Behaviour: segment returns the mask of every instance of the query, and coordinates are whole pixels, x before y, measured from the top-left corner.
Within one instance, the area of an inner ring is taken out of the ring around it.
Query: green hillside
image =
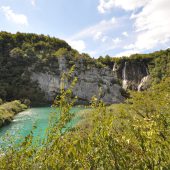
[[[39,88],[36,83],[31,83],[29,75],[28,68],[31,67],[37,63],[44,64],[48,63],[50,60],[54,60],[54,53],[60,49],[63,48],[71,52],[71,47],[67,43],[62,40],[54,38],[48,36],[32,34],[20,33],[13,34],[5,32],[0,32],[0,73],[1,71],[0,78],[0,98],[7,101],[15,99],[29,99],[33,102],[40,101],[38,102],[43,102],[44,95]]]
[[[25,99],[29,99],[33,105],[48,104],[46,103],[50,103],[45,99],[45,95],[36,82],[32,82],[30,78],[31,71],[29,70],[40,71],[46,73],[51,72],[55,74],[61,74],[57,72],[59,60],[59,57],[67,56],[67,62],[68,69],[78,61],[83,60],[83,64],[87,70],[93,66],[97,68],[109,67],[111,73],[114,63],[118,63],[120,64],[126,61],[129,61],[133,63],[138,62],[144,62],[148,66],[152,79],[152,83],[159,83],[161,80],[170,75],[170,51],[169,49],[162,51],[155,52],[150,54],[137,54],[130,57],[116,58],[112,58],[108,56],[104,57],[99,57],[99,59],[95,59],[91,58],[88,54],[80,54],[75,50],[74,50],[64,41],[56,38],[43,35],[32,34],[28,33],[19,33],[13,34],[6,32],[0,32],[0,94],[0,98],[6,101],[9,101],[17,99],[23,101]],[[120,82],[123,80],[119,80],[116,82]]]

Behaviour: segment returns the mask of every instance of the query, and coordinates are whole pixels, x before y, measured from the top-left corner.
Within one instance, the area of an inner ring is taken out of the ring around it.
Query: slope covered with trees
[[[65,41],[61,40],[47,36],[41,35],[31,34],[19,33],[13,34],[5,32],[0,32],[0,97],[4,100],[23,99],[27,98],[34,102],[38,101],[43,100],[44,95],[39,88],[36,83],[32,83],[30,79],[28,69],[36,63],[48,63],[48,61],[53,59],[52,57],[55,52],[62,48],[66,48],[70,52],[71,48]]]
[[[85,54],[80,55],[77,51],[72,49],[65,41],[55,38],[43,35],[32,34],[26,33],[19,33],[13,34],[6,32],[0,32],[0,98],[7,101],[17,99],[21,100],[28,99],[35,105],[43,103],[48,103],[44,97],[44,92],[41,90],[36,82],[32,82],[30,78],[31,70],[45,72],[55,72],[55,74],[58,74],[59,61],[58,61],[60,57],[66,56],[68,60],[68,66],[70,67],[74,64],[77,59],[83,59],[85,65],[97,65],[94,60],[89,55]]]
[[[149,54],[137,54],[130,57],[116,58],[107,56],[96,59],[91,58],[88,54],[80,54],[75,50],[70,47],[65,41],[52,37],[42,35],[23,33],[19,33],[13,34],[5,32],[0,32],[0,98],[7,101],[18,99],[22,101],[25,99],[30,99],[33,105],[46,104],[49,102],[45,99],[45,95],[44,93],[36,82],[32,82],[30,77],[31,71],[49,73],[49,72],[56,75],[61,73],[58,72],[59,64],[59,58],[65,56],[67,59],[67,65],[68,69],[77,62],[83,63],[83,67],[87,70],[93,67],[98,68],[108,67],[111,73],[114,65],[116,62],[119,66],[120,70],[117,71],[121,73],[125,62],[127,61],[131,63],[145,63],[147,66],[151,75],[152,83],[159,83],[163,79],[169,75],[170,59],[170,51],[169,49],[162,51],[156,52]],[[118,80],[115,82],[122,84],[122,77],[118,75]]]

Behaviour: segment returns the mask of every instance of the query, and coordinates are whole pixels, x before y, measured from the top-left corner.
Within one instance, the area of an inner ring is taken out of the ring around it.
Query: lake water
[[[21,138],[26,136],[33,130],[33,134],[35,135],[33,136],[37,136],[40,138],[44,138],[46,130],[48,126],[49,120],[51,113],[55,113],[57,111],[53,108],[49,107],[43,107],[39,108],[32,108],[27,110],[20,113],[15,116],[13,121],[9,125],[5,126],[0,129],[0,143],[1,147],[10,145],[10,140],[11,136],[14,141],[14,143],[20,140],[21,140]],[[79,111],[84,109],[85,108],[75,107],[70,111],[73,113],[75,113]],[[69,124],[69,126],[73,126],[78,122],[78,118],[74,118]],[[34,130],[33,129],[33,125],[37,127]]]

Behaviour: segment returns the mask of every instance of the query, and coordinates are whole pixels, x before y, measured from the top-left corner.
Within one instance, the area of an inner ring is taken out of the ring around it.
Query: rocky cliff
[[[27,33],[19,33],[13,34],[5,32],[0,32],[0,97],[5,101],[9,101],[17,99],[22,101],[25,99],[29,99],[33,105],[43,105],[50,101],[50,105],[55,96],[60,92],[60,79],[63,72],[67,72],[75,63],[76,67],[74,76],[78,77],[78,82],[74,90],[74,95],[78,96],[80,103],[88,102],[94,94],[107,103],[118,103],[124,101],[124,90],[128,89],[137,90],[139,91],[148,88],[152,77],[152,83],[160,83],[165,78],[170,76],[170,49],[169,49],[148,54],[137,54],[130,57],[112,58],[108,56],[103,57],[99,57],[99,59],[93,59],[87,54],[81,54],[77,51],[71,48],[67,42],[56,38],[47,36]]]
[[[113,67],[113,71],[114,75],[117,79],[121,80],[122,84],[122,88],[126,90],[128,89],[133,90],[137,90],[139,91],[144,90],[147,88],[148,88],[150,80],[150,75],[149,70],[147,64],[141,61],[140,62],[136,60],[130,61],[132,60],[123,61],[122,59],[122,62],[118,64],[119,63],[114,63]]]
[[[94,95],[102,99],[105,103],[109,104],[114,103],[119,103],[124,101],[124,90],[130,89],[131,90],[141,91],[147,89],[150,85],[151,78],[148,67],[147,63],[143,61],[133,60],[121,60],[121,62],[115,63],[113,65],[113,70],[109,67],[104,66],[100,67],[101,66],[96,65],[97,61],[91,61],[89,64],[85,58],[74,59],[68,56],[61,56],[63,57],[58,57],[56,61],[45,67],[41,67],[41,69],[36,70],[36,65],[31,70],[31,80],[34,82],[38,82],[40,88],[45,94],[45,98],[49,101],[53,101],[56,96],[60,91],[60,85],[61,81],[60,80],[63,72],[68,72],[71,66],[70,63],[75,64],[75,69],[74,76],[78,78],[78,82],[73,90],[73,94],[78,97],[80,104],[88,103]],[[70,82],[66,82],[67,88]]]
[[[73,94],[78,97],[79,101],[81,104],[88,103],[94,95],[101,99],[106,103],[108,104],[113,103],[118,103],[123,102],[124,98],[121,93],[122,89],[114,75],[114,72],[110,69],[106,67],[100,68],[99,68],[92,64],[88,65],[85,62],[85,60],[81,59],[74,62],[74,63],[76,67],[75,68],[74,76],[78,78],[78,82],[75,87],[73,91]],[[45,92],[46,98],[47,100],[52,101],[60,91],[60,85],[61,81],[60,80],[63,72],[65,72],[69,71],[70,66],[69,64],[70,60],[66,57],[59,57],[57,66],[58,65],[54,71],[50,71],[46,72],[42,71],[35,71],[35,69],[32,69],[31,73],[32,71],[31,78],[33,82],[37,81],[41,89]],[[66,82],[67,85],[69,85],[69,82]]]

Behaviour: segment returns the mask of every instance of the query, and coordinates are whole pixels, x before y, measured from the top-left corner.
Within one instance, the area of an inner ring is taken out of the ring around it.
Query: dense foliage
[[[20,170],[27,169],[123,169],[170,169],[170,85],[170,49],[149,54],[137,54],[133,55],[129,58],[125,57],[121,58],[112,58],[108,56],[97,59],[93,59],[87,54],[80,55],[77,51],[73,50],[67,43],[61,40],[42,35],[18,33],[12,34],[5,32],[0,32],[0,99],[0,116],[0,126],[5,120],[10,121],[15,114],[27,108],[18,101],[3,104],[3,100],[19,99],[23,101],[30,101],[24,99],[29,99],[35,103],[40,103],[44,101],[44,95],[41,91],[36,83],[31,82],[29,69],[33,69],[39,71],[56,71],[58,67],[58,61],[64,54],[68,59],[68,63],[70,67],[78,60],[86,65],[87,69],[92,66],[101,68],[108,66],[112,69],[114,63],[122,64],[126,61],[134,62],[144,62],[148,66],[152,79],[152,87],[146,91],[137,93],[132,91],[130,97],[124,104],[114,105],[107,107],[100,101],[93,97],[90,109],[79,113],[81,120],[75,128],[64,130],[67,123],[74,117],[70,113],[70,109],[74,104],[75,100],[72,95],[72,90],[76,82],[76,78],[70,85],[70,89],[65,90],[64,85],[64,76],[62,80],[61,94],[54,103],[56,110],[56,114],[50,122],[50,126],[47,132],[47,138],[41,140],[33,141],[33,133],[31,132],[22,143],[9,146],[9,148],[0,151],[0,169]],[[65,77],[71,79],[72,71]]]
[[[0,98],[0,127],[11,122],[14,116],[15,115],[20,112],[26,109],[27,109],[27,105],[21,103],[20,101],[16,100],[11,102],[3,103],[2,102]]]
[[[7,101],[15,99],[29,99],[33,102],[39,101],[40,104],[43,101],[44,95],[39,88],[36,83],[31,82],[30,77],[29,69],[37,66],[35,65],[39,63],[39,65],[43,65],[44,62],[49,64],[49,60],[54,60],[50,58],[57,51],[62,48],[64,48],[70,52],[71,48],[65,41],[47,36],[41,35],[32,34],[20,33],[13,34],[5,32],[0,32],[0,98]]]
[[[112,58],[108,55],[104,57],[99,57],[99,59],[92,59],[89,55],[84,53],[80,54],[75,50],[71,49],[71,48],[65,41],[55,38],[43,35],[32,34],[28,33],[19,33],[13,34],[5,32],[0,32],[0,97],[4,100],[9,101],[17,99],[22,101],[28,98],[34,105],[45,104],[49,103],[45,98],[45,94],[41,90],[36,82],[32,82],[30,76],[32,72],[51,72],[56,75],[61,74],[59,68],[59,61],[62,56],[65,56],[67,59],[67,65],[68,69],[78,61],[80,66],[82,63],[84,68],[88,70],[93,67],[101,68],[106,67],[112,69],[115,62],[123,65],[124,61],[139,62],[144,62],[149,68],[154,83],[158,83],[164,78],[170,76],[170,50],[160,51],[154,53],[148,54],[135,54],[130,57],[116,58]]]
[[[60,58],[64,56],[67,60],[68,70],[72,66],[78,61],[82,63],[88,69],[93,66],[102,67],[103,65],[90,57],[89,55],[84,53],[80,55],[77,51],[71,48],[65,41],[55,38],[43,35],[32,34],[28,33],[19,33],[13,34],[5,32],[0,32],[0,97],[4,100],[9,101],[17,99],[22,100],[27,99],[31,100],[32,104],[36,105],[49,103],[45,98],[45,94],[41,90],[36,82],[32,82],[30,76],[32,72],[45,72],[45,73],[49,72],[57,75],[61,75],[59,68],[59,62]]]
[[[114,105],[109,107],[107,107],[100,101],[93,97],[90,110],[85,111],[79,115],[82,119],[76,127],[64,133],[63,134],[63,129],[67,123],[71,120],[70,109],[73,106],[74,100],[70,98],[72,97],[72,89],[75,83],[75,79],[68,90],[65,91],[62,85],[61,90],[62,94],[55,103],[57,110],[58,118],[50,124],[51,127],[47,133],[47,139],[40,141],[42,147],[37,147],[33,141],[32,133],[26,137],[24,142],[20,145],[13,147],[12,145],[0,158],[0,169],[16,169],[20,170],[25,169],[102,169],[163,169],[170,169],[170,97],[170,79],[167,78],[159,84],[146,91],[137,93],[133,92],[131,95],[131,99],[127,100],[125,104]]]

